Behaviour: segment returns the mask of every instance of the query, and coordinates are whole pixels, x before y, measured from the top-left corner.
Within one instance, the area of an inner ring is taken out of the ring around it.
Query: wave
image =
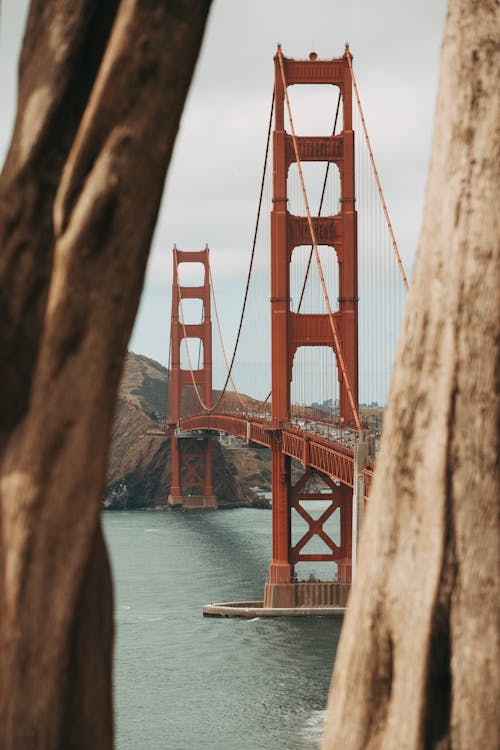
[[[319,748],[323,735],[326,716],[326,709],[315,710],[307,720],[302,728],[301,732],[306,740],[313,741]]]

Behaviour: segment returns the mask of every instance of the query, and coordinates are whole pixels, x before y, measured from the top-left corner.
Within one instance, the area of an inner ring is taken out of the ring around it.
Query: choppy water
[[[104,526],[110,549],[115,583],[117,635],[115,670],[117,750],[306,750],[319,747],[330,677],[341,625],[337,618],[298,618],[239,620],[202,618],[200,606],[209,601],[261,599],[271,548],[271,511],[240,509],[222,512],[116,512],[104,514]]]

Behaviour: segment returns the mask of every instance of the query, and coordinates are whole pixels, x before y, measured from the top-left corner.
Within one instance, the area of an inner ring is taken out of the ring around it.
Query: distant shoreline
[[[270,501],[260,500],[260,499],[254,502],[250,501],[246,502],[241,502],[233,504],[225,503],[221,505],[216,509],[220,511],[247,508],[257,510],[271,510],[271,505]],[[176,512],[178,511],[169,509],[167,505],[157,505],[155,506],[137,506],[130,508],[103,507],[102,510],[106,512],[128,512],[161,511]]]

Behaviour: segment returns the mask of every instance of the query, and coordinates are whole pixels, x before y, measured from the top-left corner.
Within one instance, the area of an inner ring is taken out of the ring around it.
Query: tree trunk
[[[499,587],[499,432],[499,241],[498,213],[500,140],[499,136],[498,3],[494,0],[450,0],[445,30],[433,147],[422,234],[392,384],[379,461],[361,538],[358,571],[344,625],[331,688],[323,750],[354,750],[428,748],[496,749],[500,746],[499,723],[500,673],[498,615]]]
[[[140,294],[149,247],[178,124],[202,37],[211,0],[179,0],[175,2],[122,0],[33,0],[21,54],[18,111],[12,143],[0,181],[0,380],[0,747],[4,750],[112,747],[113,738],[111,671],[113,626],[111,578],[99,519],[113,409],[123,361]]]

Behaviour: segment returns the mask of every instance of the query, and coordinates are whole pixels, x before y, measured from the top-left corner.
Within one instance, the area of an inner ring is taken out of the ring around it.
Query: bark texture
[[[0,180],[0,585],[0,747],[4,750],[63,748],[111,748],[113,741],[111,685],[112,636],[112,591],[109,565],[99,519],[113,409],[123,361],[140,294],[149,247],[178,124],[203,35],[210,0],[150,0],[32,0],[20,64],[18,112],[12,143]]]
[[[499,191],[499,8],[496,0],[450,0],[444,36],[434,138],[422,234],[394,375],[378,466],[361,540],[358,572],[343,630],[331,688],[323,750],[450,748],[496,750],[500,745],[499,723],[500,669],[498,606],[499,598],[499,353],[500,271],[498,197]]]

